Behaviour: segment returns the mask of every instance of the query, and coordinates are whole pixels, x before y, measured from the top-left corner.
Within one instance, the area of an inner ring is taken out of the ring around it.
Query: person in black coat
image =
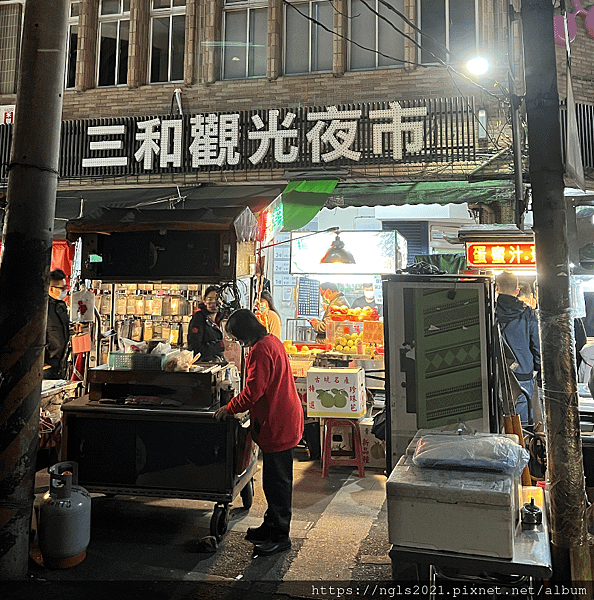
[[[516,401],[516,411],[520,416],[523,425],[533,425],[533,417],[530,403],[534,389],[534,377],[536,372],[538,381],[540,377],[541,366],[538,317],[535,310],[517,298],[519,290],[517,277],[514,273],[504,271],[496,277],[496,290],[498,294],[496,304],[496,317],[502,336],[514,352],[517,364],[514,373],[524,393]]]
[[[65,273],[60,269],[56,269],[50,272],[50,278],[46,335],[44,366],[43,378],[52,380],[65,379],[67,375],[67,360],[70,335],[70,324],[68,308],[63,300],[69,292]]]
[[[206,290],[204,296],[204,301],[200,303],[198,309],[191,318],[189,325],[187,339],[187,347],[195,354],[200,353],[200,357],[199,362],[224,362],[224,354],[223,333],[220,327],[221,321],[217,299],[217,295],[220,289],[216,286],[209,286]]]

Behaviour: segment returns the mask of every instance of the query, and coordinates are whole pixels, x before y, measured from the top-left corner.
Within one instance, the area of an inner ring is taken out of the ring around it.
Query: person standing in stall
[[[274,306],[273,299],[271,293],[266,290],[261,292],[259,304],[256,313],[256,315],[260,321],[266,328],[268,333],[270,333],[280,339],[282,334],[282,327],[281,318],[278,312]]]
[[[262,486],[268,505],[261,526],[247,529],[246,539],[254,544],[254,555],[266,556],[287,550],[292,546],[289,535],[292,511],[293,471],[293,457],[295,448],[302,438],[304,419],[302,405],[296,389],[288,357],[282,342],[274,335],[268,334],[254,313],[247,309],[239,309],[231,314],[225,327],[228,334],[250,349],[245,366],[245,385],[242,391],[225,405],[215,411],[214,416],[217,420],[249,410],[252,436],[263,452]]]
[[[379,315],[383,316],[383,304],[377,304],[374,293],[374,287],[373,283],[365,283],[363,286],[364,295],[357,298],[353,301],[351,308],[364,308],[368,307],[377,310]]]
[[[219,292],[219,286],[210,286],[206,288],[203,302],[199,304],[198,309],[191,318],[188,329],[187,342],[188,349],[195,354],[200,353],[200,362],[224,362],[224,352],[223,333],[221,329],[221,318],[217,296]]]
[[[320,292],[325,308],[321,321],[315,318],[310,319],[309,322],[316,333],[316,343],[325,343],[326,339],[326,328],[331,316],[331,307],[336,306],[344,306],[348,308],[349,305],[344,295],[340,292],[335,284],[330,282],[325,282],[320,285]]]
[[[68,286],[65,272],[60,269],[54,269],[50,274],[46,337],[44,365],[43,378],[51,380],[65,379],[67,375],[67,367],[68,347],[70,339],[70,323],[68,307],[64,300],[68,294]]]

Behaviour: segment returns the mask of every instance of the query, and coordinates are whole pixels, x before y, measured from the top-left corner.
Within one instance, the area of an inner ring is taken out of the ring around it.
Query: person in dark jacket
[[[68,295],[68,287],[64,271],[60,269],[54,269],[50,274],[47,322],[43,378],[52,380],[65,379],[67,374],[67,366],[68,348],[70,337],[70,322],[68,308],[63,299]]]
[[[514,373],[524,393],[516,400],[516,413],[520,415],[522,425],[529,425],[533,423],[529,400],[532,396],[534,388],[534,376],[536,372],[540,378],[540,352],[538,322],[538,318],[535,310],[517,298],[519,292],[517,276],[510,272],[502,272],[496,279],[496,290],[498,294],[496,305],[496,317],[502,335],[515,354],[518,365]]]
[[[220,326],[221,320],[217,298],[219,290],[219,286],[210,286],[205,290],[204,301],[200,303],[198,309],[191,318],[188,329],[187,342],[188,349],[192,351],[195,356],[199,351],[200,355],[199,362],[224,362],[224,352],[223,333]]]
[[[342,292],[340,292],[335,284],[330,282],[325,282],[320,285],[320,293],[325,305],[325,310],[321,320],[314,318],[309,320],[310,324],[316,333],[316,343],[325,343],[326,339],[326,329],[331,316],[331,307],[335,307],[344,306],[349,307],[348,302]]]
[[[255,545],[254,554],[264,556],[287,550],[292,546],[289,534],[292,511],[293,463],[294,449],[302,438],[304,420],[303,409],[297,392],[288,357],[282,342],[275,336],[267,332],[254,313],[247,309],[240,309],[231,314],[226,324],[226,331],[244,345],[250,348],[245,367],[245,385],[242,391],[214,413],[214,418],[219,419],[249,410],[252,436],[263,452],[262,486],[268,504],[261,527],[247,529],[246,539]]]

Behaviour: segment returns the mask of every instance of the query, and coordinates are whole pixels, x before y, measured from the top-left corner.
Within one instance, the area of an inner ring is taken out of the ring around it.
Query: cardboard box
[[[307,413],[308,417],[341,418],[360,418],[366,411],[365,373],[363,369],[359,367],[352,368],[310,368],[307,374]]]
[[[385,441],[380,440],[374,436],[372,432],[373,422],[373,418],[362,418],[359,422],[361,436],[362,450],[365,468],[376,468],[386,470],[386,448]]]
[[[307,382],[305,377],[296,377],[295,382],[297,393],[301,401],[303,406],[306,406],[307,402]]]

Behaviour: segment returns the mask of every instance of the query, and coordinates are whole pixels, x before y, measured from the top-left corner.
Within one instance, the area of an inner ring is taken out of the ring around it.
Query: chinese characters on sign
[[[241,114],[199,114],[190,118],[189,132],[184,131],[184,119],[158,118],[135,121],[135,132],[126,132],[126,125],[89,126],[86,131],[88,142],[87,157],[82,159],[82,168],[111,167],[126,167],[135,161],[145,171],[171,167],[180,168],[184,160],[184,141],[188,138],[186,153],[191,157],[191,169],[215,166],[221,167],[238,165],[242,160],[256,166],[268,158],[281,165],[295,163],[305,158],[299,154],[307,152],[310,163],[327,163],[341,159],[360,161],[365,142],[369,138],[370,150],[375,156],[388,152],[394,161],[402,160],[405,154],[417,153],[423,149],[425,118],[428,113],[427,106],[404,108],[397,102],[390,102],[387,109],[369,111],[365,118],[362,110],[340,110],[335,106],[326,107],[324,112],[304,112],[306,123],[300,123],[297,113],[288,111],[283,117],[278,109],[267,110],[266,122],[260,114],[253,114],[247,123],[241,123]],[[127,133],[132,133],[136,143],[133,153],[126,152],[124,141]],[[370,120],[370,136],[361,136],[359,124]]]
[[[486,242],[468,243],[466,247],[466,257],[468,265],[485,269],[529,267],[534,268],[535,264],[535,255],[534,242]]]

